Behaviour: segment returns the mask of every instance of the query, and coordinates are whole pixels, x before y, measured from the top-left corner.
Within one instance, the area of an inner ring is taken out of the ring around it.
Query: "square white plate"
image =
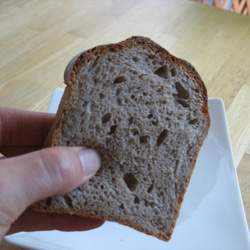
[[[99,228],[93,230],[82,232],[66,232],[52,231],[34,232],[28,233],[22,232],[5,237],[5,240],[15,245],[33,249],[56,249],[60,250],[67,249],[77,250],[84,249],[98,249],[119,250],[124,249],[135,250],[142,249],[187,250],[208,250],[213,249],[224,250],[245,250],[250,249],[250,238],[237,177],[229,135],[223,101],[219,98],[209,99],[209,105],[211,120],[211,128],[208,136],[200,152],[192,178],[183,202],[178,220],[172,238],[169,242],[164,242],[155,238],[136,231],[128,227],[112,222],[107,222]],[[55,113],[63,93],[63,89],[56,89],[53,94],[49,107],[48,112]]]

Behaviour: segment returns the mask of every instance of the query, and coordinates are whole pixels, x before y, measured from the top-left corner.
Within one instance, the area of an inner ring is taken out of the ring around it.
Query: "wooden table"
[[[209,97],[220,97],[224,100],[233,150],[244,204],[249,224],[250,224],[250,17],[185,0],[125,0],[104,0],[67,1],[63,0],[52,1],[46,0],[41,1],[14,0],[0,2],[0,105],[8,107],[46,112],[53,90],[58,87],[64,87],[63,80],[64,69],[69,60],[78,52],[100,44],[117,42],[133,35],[140,35],[147,36],[159,43],[173,54],[190,62],[195,66],[206,84]],[[0,249],[20,249],[1,242]]]

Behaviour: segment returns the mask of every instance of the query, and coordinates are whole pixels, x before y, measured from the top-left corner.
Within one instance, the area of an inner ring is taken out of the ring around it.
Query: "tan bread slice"
[[[172,235],[184,196],[187,187],[191,177],[199,151],[208,133],[210,123],[207,94],[204,83],[194,68],[187,62],[173,56],[163,48],[148,38],[142,37],[132,37],[119,43],[99,46],[78,54],[69,64],[65,72],[65,82],[67,86],[54,122],[46,141],[46,146],[65,146],[82,145],[96,149],[102,156],[102,165],[96,176],[85,185],[80,187],[66,195],[46,199],[34,205],[34,210],[49,212],[68,213],[114,221],[131,227],[147,234],[155,236],[162,240],[168,241]]]

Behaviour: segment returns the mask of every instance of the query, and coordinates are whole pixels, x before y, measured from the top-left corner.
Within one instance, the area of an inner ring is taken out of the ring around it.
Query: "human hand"
[[[101,225],[103,221],[95,219],[85,218],[72,215],[34,212],[29,206],[39,200],[52,196],[64,194],[69,192],[88,181],[93,176],[100,166],[100,156],[93,150],[82,147],[67,147],[69,148],[58,147],[43,149],[41,147],[54,118],[54,115],[43,113],[16,110],[5,108],[0,108],[0,151],[5,157],[0,158],[0,241],[4,235],[21,231],[48,230],[56,229],[66,231],[85,230],[97,227]]]

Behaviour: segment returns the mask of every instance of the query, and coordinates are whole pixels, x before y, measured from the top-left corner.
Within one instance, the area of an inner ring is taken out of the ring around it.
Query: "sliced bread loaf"
[[[148,38],[142,37],[132,37],[119,43],[99,46],[79,54],[70,62],[65,72],[65,82],[67,86],[54,122],[46,142],[46,146],[69,146],[82,145],[96,149],[100,153],[102,160],[102,165],[96,176],[85,185],[80,187],[66,195],[49,198],[34,205],[34,209],[41,211],[76,214],[83,216],[88,216],[117,222],[166,241],[170,239],[175,225],[187,186],[190,180],[199,151],[208,133],[210,122],[206,88],[198,73],[189,63],[173,56],[164,49]]]

